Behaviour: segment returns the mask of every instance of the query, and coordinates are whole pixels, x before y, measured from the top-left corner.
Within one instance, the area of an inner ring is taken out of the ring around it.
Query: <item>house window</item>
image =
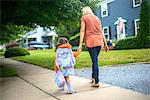
[[[142,1],[143,0],[133,0],[133,7],[137,7],[141,5]]]
[[[105,35],[105,37],[108,41],[110,39],[109,32],[109,27],[103,27],[103,31]]]
[[[101,5],[101,16],[104,17],[108,16],[108,10],[107,3],[105,3]]]
[[[135,19],[134,21],[135,29],[135,35],[137,35],[139,31],[139,19]]]
[[[26,39],[24,39],[24,43],[26,43]]]
[[[28,38],[28,42],[37,41],[37,38]]]

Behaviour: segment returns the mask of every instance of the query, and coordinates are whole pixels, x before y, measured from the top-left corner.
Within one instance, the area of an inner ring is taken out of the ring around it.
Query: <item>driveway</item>
[[[100,82],[110,84],[114,86],[118,86],[121,87],[135,91],[140,92],[145,94],[150,95],[150,64],[146,64],[136,63],[137,64],[132,64],[118,65],[106,67],[100,67],[99,70],[99,78]],[[75,72],[77,76],[83,77],[89,79],[91,79],[91,68],[85,68],[81,69],[76,69]]]

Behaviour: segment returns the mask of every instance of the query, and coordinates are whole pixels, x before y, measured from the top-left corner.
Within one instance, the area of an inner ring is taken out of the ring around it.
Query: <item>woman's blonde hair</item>
[[[82,14],[85,15],[90,14],[94,14],[90,7],[88,6],[86,6],[82,8]]]

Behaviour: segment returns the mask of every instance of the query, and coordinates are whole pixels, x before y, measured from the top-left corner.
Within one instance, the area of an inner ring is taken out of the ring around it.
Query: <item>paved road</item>
[[[117,86],[136,91],[146,94],[150,95],[150,64],[127,64],[123,65],[119,65],[110,67],[107,67],[99,68],[99,76],[100,82],[110,84],[114,86]],[[91,68],[86,68],[82,69],[76,69],[75,72],[77,76],[79,76],[90,79],[91,77]]]

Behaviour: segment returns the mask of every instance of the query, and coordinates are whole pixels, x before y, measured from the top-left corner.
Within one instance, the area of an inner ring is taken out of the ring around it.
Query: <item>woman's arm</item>
[[[82,45],[85,33],[85,23],[83,19],[83,17],[81,18],[81,22],[80,35],[80,40],[78,50],[81,51],[82,49]]]
[[[105,36],[103,32],[102,32],[104,44],[104,48],[106,52],[110,49],[109,48],[107,44]]]
[[[102,31],[101,21],[99,21],[100,27],[100,29],[102,33],[104,45],[104,48],[106,52],[110,49],[109,48],[107,44],[105,36],[103,30]]]

